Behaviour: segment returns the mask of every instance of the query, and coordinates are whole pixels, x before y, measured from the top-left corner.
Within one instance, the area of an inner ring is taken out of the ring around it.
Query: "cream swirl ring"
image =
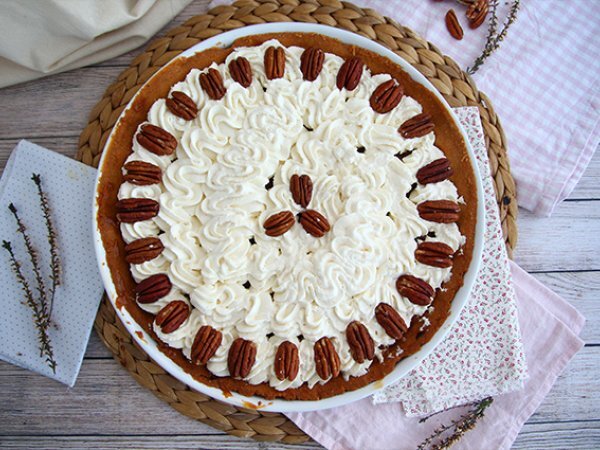
[[[178,144],[173,154],[160,156],[134,141],[128,161],[146,161],[161,168],[161,182],[146,187],[124,182],[119,191],[119,199],[144,198],[159,201],[159,213],[151,219],[120,225],[126,243],[145,237],[159,236],[165,250],[153,259],[130,267],[136,283],[155,275],[166,274],[173,285],[169,293],[155,302],[139,306],[153,315],[176,299],[190,306],[190,316],[175,330],[166,334],[158,325],[153,328],[161,341],[191,357],[196,332],[207,325],[222,334],[222,342],[205,366],[214,376],[229,376],[229,349],[238,337],[253,342],[257,358],[243,379],[250,384],[266,383],[279,390],[328,382],[320,377],[315,362],[315,342],[328,336],[340,360],[340,375],[347,379],[365,374],[372,361],[355,362],[345,332],[353,320],[362,323],[373,340],[375,359],[383,357],[380,348],[394,342],[377,320],[374,309],[382,302],[392,306],[406,323],[425,312],[426,307],[413,304],[399,293],[394,282],[402,273],[419,277],[437,290],[452,274],[451,268],[432,267],[415,260],[416,243],[429,240],[444,243],[457,252],[466,241],[456,224],[431,222],[420,217],[417,204],[430,200],[461,201],[455,185],[449,179],[427,184],[417,184],[417,170],[445,155],[436,145],[434,133],[406,140],[397,130],[405,121],[423,112],[420,103],[405,95],[389,113],[377,113],[371,103],[372,93],[391,76],[373,73],[365,66],[354,90],[336,86],[344,59],[326,52],[315,80],[306,82],[301,66],[302,47],[284,47],[274,39],[258,46],[235,48],[222,64],[213,63],[210,68],[194,69],[171,90],[185,93],[199,110],[194,119],[185,120],[169,111],[163,98],[152,104],[146,120],[174,135]],[[278,379],[273,363],[278,347],[287,340],[298,348],[299,367],[295,380]],[[280,79],[267,74],[264,55],[269,47],[283,48],[284,70]],[[252,81],[243,85],[231,76],[231,62],[244,56],[252,72]],[[291,193],[292,177],[309,177],[311,190]],[[266,225],[267,220],[283,212],[284,222]],[[206,85],[207,78],[218,84]]]

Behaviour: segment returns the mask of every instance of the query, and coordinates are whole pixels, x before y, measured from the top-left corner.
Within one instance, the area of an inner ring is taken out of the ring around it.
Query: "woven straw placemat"
[[[452,107],[477,105],[482,120],[492,173],[494,179],[506,245],[510,254],[516,243],[517,235],[516,218],[517,214],[516,189],[510,171],[505,138],[500,122],[487,96],[478,90],[470,76],[461,70],[457,64],[415,33],[371,9],[360,8],[350,3],[333,0],[242,0],[229,5],[213,8],[205,14],[196,16],[152,42],[107,89],[102,98],[90,113],[89,122],[81,134],[77,159],[92,166],[97,166],[105,143],[119,115],[136,92],[157,70],[184,50],[205,39],[232,29],[258,23],[294,21],[325,24],[361,34],[389,48],[409,62],[432,82]],[[236,436],[253,438],[258,440],[301,443],[311,439],[283,415],[239,408],[219,402],[188,387],[171,376],[149,358],[143,350],[137,346],[116,315],[109,301],[104,297],[95,324],[95,330],[116,358],[138,382],[181,413]]]

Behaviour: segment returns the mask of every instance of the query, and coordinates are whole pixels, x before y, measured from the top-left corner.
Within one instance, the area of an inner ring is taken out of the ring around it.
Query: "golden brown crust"
[[[452,299],[461,286],[472,258],[476,220],[477,196],[475,178],[461,133],[446,110],[435,95],[411,79],[409,75],[390,60],[362,48],[348,45],[323,35],[302,33],[276,33],[250,36],[238,39],[229,49],[212,48],[188,58],[179,58],[141,88],[138,96],[116,125],[110,145],[105,149],[97,201],[99,207],[98,220],[108,264],[117,293],[117,304],[119,308],[125,307],[134,318],[158,343],[160,350],[200,382],[229,392],[234,391],[244,395],[257,395],[269,399],[276,398],[314,400],[357,389],[382,378],[393,369],[398,361],[414,353],[430,340],[447,318]],[[345,58],[357,55],[363,58],[373,73],[388,73],[401,83],[406,94],[416,99],[431,116],[435,125],[436,145],[443,150],[454,168],[461,168],[450,178],[467,204],[462,207],[458,225],[466,240],[462,253],[455,255],[452,278],[436,296],[433,303],[433,311],[426,315],[430,322],[430,326],[420,332],[420,322],[414,319],[403,341],[389,348],[384,362],[374,361],[366,374],[346,381],[340,376],[323,385],[318,384],[311,388],[306,385],[280,392],[266,384],[254,385],[228,377],[216,377],[203,366],[192,365],[179,351],[160,343],[152,328],[153,316],[141,310],[135,302],[134,283],[125,259],[125,247],[116,217],[117,192],[123,180],[121,168],[131,150],[131,144],[137,126],[144,121],[151,106],[157,99],[166,97],[174,84],[184,79],[191,69],[208,67],[213,61],[221,64],[234,47],[253,46],[275,37],[285,46],[316,47]],[[397,347],[402,348],[402,354],[398,356]]]

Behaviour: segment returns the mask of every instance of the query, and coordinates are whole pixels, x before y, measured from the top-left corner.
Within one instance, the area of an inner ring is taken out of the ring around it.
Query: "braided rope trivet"
[[[213,8],[207,14],[195,16],[182,25],[167,32],[165,36],[154,40],[107,89],[103,97],[90,113],[89,122],[81,134],[77,159],[89,165],[97,166],[105,142],[121,112],[140,87],[161,67],[184,50],[205,39],[229,30],[252,24],[290,21],[326,24],[361,34],[389,48],[409,62],[430,80],[443,95],[451,106],[477,106],[482,120],[492,173],[495,184],[504,236],[509,254],[515,246],[517,237],[515,184],[510,172],[505,138],[499,119],[486,95],[478,91],[473,81],[455,62],[412,31],[370,9],[362,9],[350,3],[332,0],[242,0],[229,5]],[[191,389],[171,376],[151,360],[145,352],[137,346],[116,315],[110,303],[104,297],[95,324],[96,331],[113,354],[138,382],[181,413],[238,437],[251,437],[258,440],[300,443],[311,439],[282,414],[243,409],[224,404]]]

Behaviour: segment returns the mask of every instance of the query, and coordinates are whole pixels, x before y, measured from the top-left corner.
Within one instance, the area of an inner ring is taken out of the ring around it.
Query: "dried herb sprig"
[[[480,401],[473,404],[469,404],[472,408],[468,412],[464,414],[457,420],[452,420],[450,424],[441,426],[435,429],[433,433],[418,446],[416,450],[438,450],[447,449],[460,440],[466,432],[474,428],[478,420],[484,417],[485,411],[493,402],[493,397],[487,397]],[[420,422],[424,422],[437,413],[435,413],[420,420]],[[448,431],[453,431],[449,436],[443,437]]]
[[[9,253],[10,259],[11,267],[25,295],[25,304],[32,310],[36,327],[38,331],[38,339],[40,351],[40,356],[45,356],[49,366],[56,374],[56,362],[54,358],[53,351],[48,332],[50,317],[47,311],[40,302],[36,301],[29,284],[23,274],[20,262],[16,259],[10,242],[4,240],[2,246]]]
[[[498,21],[497,12],[499,1],[497,0],[491,0],[489,12],[490,16],[488,28],[488,32],[485,45],[481,55],[475,60],[472,66],[467,68],[467,72],[472,75],[478,71],[488,57],[496,50],[500,47],[500,43],[504,40],[510,27],[516,20],[520,5],[520,0],[514,0],[511,6],[508,14],[499,33],[497,31]]]
[[[53,223],[48,198],[42,187],[42,183],[40,174],[33,174],[32,179],[37,187],[39,200],[43,213],[47,229],[47,237],[50,248],[51,262],[51,278],[52,284],[50,292],[50,296],[49,313],[52,314],[56,287],[61,284],[61,276],[62,270],[58,250],[56,230]]]
[[[31,262],[36,280],[39,297],[39,302],[41,306],[47,310],[49,310],[49,302],[44,281],[39,264],[38,256],[37,252],[33,246],[29,235],[26,228],[21,220],[17,209],[12,202],[8,207],[10,211],[13,215],[17,224],[17,232],[21,235]]]

